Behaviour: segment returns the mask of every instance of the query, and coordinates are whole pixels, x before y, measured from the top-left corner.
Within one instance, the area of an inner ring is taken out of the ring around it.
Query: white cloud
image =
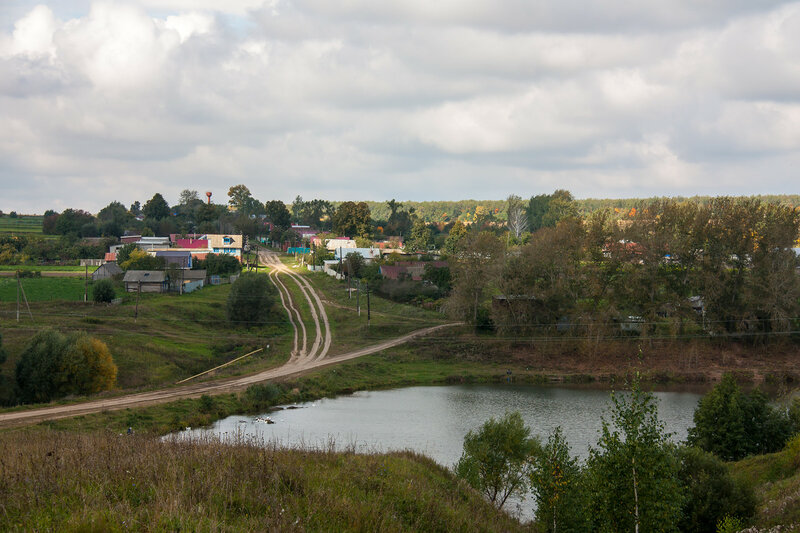
[[[99,1],[74,0],[0,12],[0,161],[1,209],[22,211],[71,206],[97,210],[112,200],[145,200],[158,191],[173,199],[185,187],[225,192],[231,184],[245,183],[258,198],[407,198],[503,197],[510,193],[529,195],[567,186],[578,196],[717,193],[797,192],[795,172],[800,150],[800,2],[696,2],[685,0],[659,5],[597,0],[533,1],[513,0],[421,1],[398,2],[293,0],[211,2],[181,0]]]

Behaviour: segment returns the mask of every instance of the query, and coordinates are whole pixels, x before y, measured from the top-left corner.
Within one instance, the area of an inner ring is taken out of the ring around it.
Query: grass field
[[[21,284],[29,303],[60,300],[67,301],[83,301],[84,295],[84,280],[79,278],[21,278]],[[0,277],[0,302],[16,302],[17,296],[17,281],[15,277]],[[90,281],[89,298],[91,298],[91,283]]]
[[[0,265],[0,271],[6,272],[27,271],[52,272],[85,272],[85,267],[78,265],[25,265]],[[90,266],[88,271],[90,275],[97,267]]]
[[[9,215],[0,216],[0,233],[16,233],[37,234],[41,234],[43,217],[36,215],[32,216],[22,215],[12,219]]]

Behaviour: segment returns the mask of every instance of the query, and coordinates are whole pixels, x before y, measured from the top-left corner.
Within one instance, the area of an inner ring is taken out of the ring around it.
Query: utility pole
[[[361,286],[360,280],[357,280],[357,306],[358,314],[359,318],[361,316],[360,299],[360,284]]]
[[[88,302],[88,264],[86,264],[85,267],[85,285],[84,302]]]
[[[16,273],[17,275],[17,298],[16,317],[16,321],[19,322],[20,306],[20,293],[21,287],[19,275],[19,271],[18,269]]]
[[[368,283],[367,285],[366,295],[367,297],[367,315],[368,327],[370,324],[370,291]]]
[[[139,299],[141,292],[141,280],[139,280],[138,283],[137,297],[136,301],[135,312],[135,318],[134,316],[135,321],[137,320],[138,316],[138,311]]]

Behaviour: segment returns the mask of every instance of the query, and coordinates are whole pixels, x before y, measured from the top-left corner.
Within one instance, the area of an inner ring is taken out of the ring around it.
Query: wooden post
[[[366,293],[367,299],[367,313],[368,327],[370,324],[370,291],[368,283],[367,285],[367,289]]]
[[[16,317],[16,321],[19,322],[20,306],[20,293],[21,287],[19,275],[19,271],[18,269],[16,273],[17,281],[17,300]]]
[[[360,280],[357,280],[357,304],[358,316],[360,317],[361,308],[360,307]]]
[[[84,302],[88,302],[88,264],[86,264],[85,267],[85,285]]]

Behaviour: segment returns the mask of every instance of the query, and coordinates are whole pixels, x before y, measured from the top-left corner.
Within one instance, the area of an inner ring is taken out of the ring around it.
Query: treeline
[[[792,208],[749,198],[719,197],[703,205],[669,199],[653,202],[620,222],[607,211],[598,211],[585,219],[570,213],[551,227],[543,227],[516,245],[508,246],[509,238],[490,231],[469,231],[461,238],[450,260],[454,281],[448,308],[455,317],[517,336],[562,334],[595,339],[622,331],[649,336],[677,338],[695,335],[730,335],[760,339],[788,336],[797,330],[800,295],[799,261],[793,250],[800,226],[800,213]]]
[[[612,394],[612,407],[609,418],[603,421],[597,444],[583,463],[573,456],[560,428],[555,428],[545,443],[533,436],[518,413],[509,413],[499,420],[491,419],[465,437],[462,456],[454,468],[455,472],[500,509],[510,497],[532,494],[536,502],[534,527],[536,531],[557,532],[621,531],[676,532],[734,532],[744,529],[756,512],[756,498],[752,486],[733,477],[724,461],[781,450],[800,429],[800,401],[796,400],[789,412],[770,407],[760,392],[743,394],[731,375],[726,375],[721,383],[699,402],[687,443],[674,444],[658,417],[656,401],[652,394],[642,391],[637,378],[629,394]]]

